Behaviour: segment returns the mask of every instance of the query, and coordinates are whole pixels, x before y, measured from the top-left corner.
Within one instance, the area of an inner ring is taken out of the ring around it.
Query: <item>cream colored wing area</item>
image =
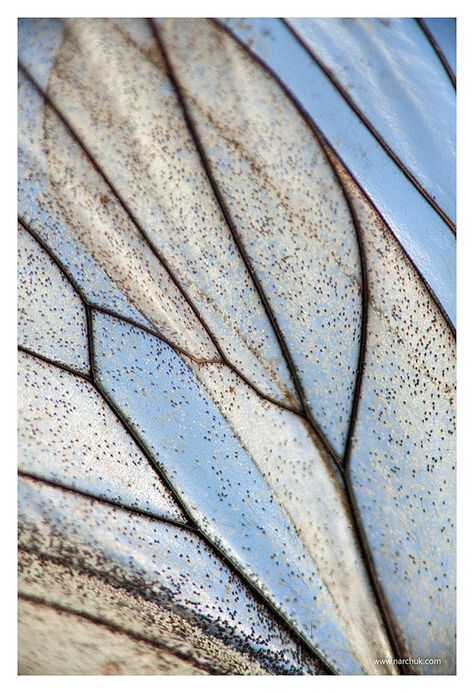
[[[128,299],[144,315],[154,328],[179,348],[200,359],[218,358],[218,354],[207,333],[169,274],[154,254],[139,231],[81,148],[53,110],[45,105],[44,114],[44,141],[48,151],[48,170],[52,191],[68,227],[76,238]]]
[[[228,361],[265,394],[296,409],[299,404],[290,374],[263,305],[233,239],[204,170],[194,143],[189,133],[174,91],[166,74],[151,28],[142,20],[68,20],[48,85],[48,93],[114,187],[173,278],[215,338]],[[74,157],[74,176],[70,181],[68,175],[71,152],[48,137],[48,120],[46,129],[51,177],[59,195],[65,196],[61,206],[66,210],[76,199],[76,214],[88,215],[93,233],[87,234],[87,242],[94,255],[146,315],[151,321],[158,310],[162,323],[165,314],[174,335],[179,317],[174,309],[167,310],[170,299],[155,301],[156,292],[167,294],[165,285],[151,290],[151,275],[157,274],[147,252],[136,250],[144,244],[118,223],[116,206],[108,193],[99,193],[95,186],[82,185],[91,176]]]
[[[176,664],[187,663],[205,673],[220,674],[246,674],[253,675],[267,672],[257,662],[227,645],[218,638],[204,633],[198,626],[179,614],[141,594],[137,586],[119,587],[90,570],[83,563],[80,569],[31,552],[20,550],[19,555],[19,570],[20,595],[31,601],[42,604],[54,604],[59,610],[82,616],[151,646],[176,656]],[[24,658],[29,659],[29,647],[26,641],[22,649]],[[128,667],[124,665],[122,673],[129,674]],[[64,674],[69,669],[66,663]]]
[[[83,607],[69,600],[67,585],[57,585],[63,578],[53,575],[46,578],[43,587],[51,583],[52,596],[47,600],[69,605],[74,610],[82,609],[119,626],[128,623],[127,610],[138,603],[150,602],[149,608],[139,607],[126,629],[166,639],[168,630],[172,631],[169,642],[172,650],[175,643],[177,653],[194,649],[198,637],[195,628],[208,638],[219,640],[221,649],[229,649],[231,666],[235,666],[234,650],[272,673],[311,674],[322,672],[317,659],[308,656],[285,628],[280,626],[260,599],[256,599],[246,586],[197,533],[182,526],[148,517],[35,480],[21,478],[19,491],[19,546],[23,550],[42,559],[37,565],[38,576],[45,569],[49,576],[49,563],[71,570],[73,574],[87,573],[109,584],[114,590],[96,588],[89,583],[85,584]],[[45,599],[28,578],[29,590]],[[98,611],[97,602],[103,593],[108,595]],[[179,631],[183,618],[192,627]],[[164,610],[169,614],[163,621],[160,615]],[[207,655],[210,660],[213,650],[208,648]],[[116,605],[108,609],[111,600]]]
[[[136,510],[185,523],[185,517],[153,467],[101,395],[91,383],[65,370],[25,353],[19,353],[18,399],[18,465],[21,472]]]
[[[373,664],[374,658],[392,658],[391,650],[361,557],[348,506],[342,480],[327,454],[302,417],[277,407],[261,398],[224,365],[196,365],[188,359],[188,363],[226,419],[230,427],[269,485],[276,498],[294,525],[315,566],[317,574],[326,589],[342,629],[351,645],[354,657],[368,674],[381,673],[395,673],[393,666],[380,667]]]
[[[359,352],[361,316],[360,260],[355,225],[343,191],[314,133],[277,82],[224,31],[209,20],[166,19],[157,23],[159,35],[175,74],[178,88],[182,94],[239,237],[285,341],[300,382],[307,408],[338,455],[343,458],[352,404]]]
[[[426,674],[451,674],[455,672],[455,574],[456,570],[455,531],[455,463],[456,459],[455,422],[456,357],[454,335],[401,247],[354,183],[340,167],[340,172],[359,217],[367,261],[368,297],[367,347],[357,416],[349,465],[349,472],[360,517],[374,561],[375,568],[406,656],[427,660],[414,668]]]
[[[19,598],[19,658],[18,671],[19,675],[85,675],[89,676],[108,675],[205,675],[207,672],[167,651],[103,624],[98,623],[83,616],[46,605]]]

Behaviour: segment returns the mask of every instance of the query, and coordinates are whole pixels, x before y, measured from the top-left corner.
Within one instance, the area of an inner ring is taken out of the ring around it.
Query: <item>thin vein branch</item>
[[[46,253],[59,269],[64,277],[72,286],[80,298],[84,306],[115,318],[141,330],[159,339],[167,344],[177,352],[182,354],[187,357],[198,365],[213,364],[222,364],[222,359],[200,359],[194,356],[168,338],[159,331],[148,327],[111,309],[100,305],[88,299],[82,289],[76,281],[71,273],[49,246],[33,228],[33,227],[20,216],[17,217],[20,224],[35,240]]]
[[[108,499],[96,494],[72,487],[59,481],[45,478],[39,474],[23,471],[20,464],[18,475],[21,478],[29,479],[46,485],[52,488],[56,488],[70,494],[80,496],[90,500],[96,501],[101,504],[113,507],[128,512],[133,515],[140,516],[153,520],[157,520],[163,523],[182,528],[190,529],[189,523],[183,521],[175,520],[175,519],[136,508],[130,505]]]
[[[23,345],[19,344],[18,347],[18,351],[38,359],[50,365],[60,369],[74,376],[93,384],[93,381],[90,373],[85,373],[66,364],[59,362]]]
[[[361,396],[361,391],[366,358],[368,331],[369,285],[367,258],[358,217],[349,195],[346,191],[346,197],[349,205],[355,228],[359,252],[361,272],[362,298],[361,333],[360,339],[358,363],[349,424],[343,459],[343,465],[344,472],[342,476],[350,511],[354,520],[354,529],[364,561],[369,582],[375,595],[384,626],[386,630],[391,647],[396,659],[401,661],[402,657],[396,634],[395,621],[385,596],[372,555],[365,531],[364,526],[352,486],[352,481],[350,473],[350,458],[352,447],[354,430],[357,419]],[[345,190],[344,183],[338,174],[339,185]],[[408,673],[403,663],[400,668],[403,673]]]
[[[198,668],[215,675],[221,675],[226,673],[223,670],[213,666],[208,662],[203,663],[190,655],[179,651],[167,645],[159,639],[155,640],[140,635],[133,631],[115,623],[88,613],[79,609],[75,609],[46,599],[29,594],[20,590],[18,594],[20,601],[26,601],[39,606],[43,606],[64,613],[84,619],[98,626],[102,626],[111,632],[127,636],[135,642],[144,644],[160,650],[164,650],[173,656],[183,661],[188,662]]]

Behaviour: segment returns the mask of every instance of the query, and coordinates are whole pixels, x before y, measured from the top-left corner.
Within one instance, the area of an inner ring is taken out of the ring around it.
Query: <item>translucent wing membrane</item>
[[[25,570],[25,592],[34,596],[51,593],[62,605],[86,614],[91,609],[112,625],[127,625],[127,630],[142,633],[158,643],[168,641],[178,653],[191,649],[202,663],[211,652],[216,637],[224,641],[229,651],[229,668],[239,669],[239,661],[234,652],[243,652],[251,673],[258,673],[258,660],[277,673],[316,673],[317,665],[305,659],[299,648],[285,632],[281,632],[263,606],[257,602],[242,584],[208,548],[202,540],[190,531],[139,516],[133,516],[122,510],[71,494],[63,494],[59,490],[33,480],[23,480],[20,485],[20,545],[36,556],[47,563],[47,582],[53,582],[50,591],[31,580],[31,567]],[[91,601],[79,597],[54,565],[72,573],[73,584],[85,573],[85,592],[92,592]],[[123,595],[131,595],[132,600],[128,607],[132,618],[128,621],[104,582],[120,587]],[[221,667],[225,667],[225,654],[221,649]],[[99,607],[93,604],[102,598],[106,603]],[[180,642],[179,633],[182,623],[184,636]],[[251,666],[251,660],[257,660],[257,666]],[[138,607],[136,613],[131,607],[135,603]],[[141,623],[149,621],[144,631]],[[220,651],[218,642],[213,649]],[[111,602],[111,608],[103,608]]]
[[[412,19],[363,19],[308,20],[294,19],[289,23],[331,74],[336,83],[370,122],[370,126],[428,193],[431,199],[437,201],[449,219],[455,220],[455,103],[452,97],[452,84],[441,63],[418,23]]]
[[[397,243],[374,211],[341,169],[341,173],[361,222],[367,256],[370,301],[368,310],[367,347],[357,420],[354,431],[350,461],[350,476],[356,501],[378,573],[400,634],[408,650],[428,660],[436,653],[442,653],[442,662],[437,668],[438,673],[454,672],[455,666],[455,435],[454,402],[456,385],[454,337]],[[432,673],[433,667],[425,665],[424,672]]]
[[[23,228],[19,225],[18,248],[19,257],[18,262],[19,269],[18,314],[19,324],[18,339],[20,345],[37,351],[57,362],[87,374],[89,370],[86,311],[80,298],[58,267],[47,254]]]
[[[370,198],[397,237],[406,252],[434,294],[452,323],[456,322],[455,285],[455,240],[452,229],[407,177],[403,171],[374,137],[307,50],[283,23],[274,19],[230,19],[223,22],[237,38],[250,47],[253,54],[267,65],[292,93]],[[453,142],[454,112],[450,107],[449,123],[442,134],[449,142]],[[453,146],[447,146],[450,153],[449,169],[442,175],[454,181]],[[437,81],[430,82],[431,90],[425,97],[428,102],[436,98]],[[455,102],[453,89],[451,101]],[[446,78],[443,73],[442,78],[443,84]],[[420,31],[420,39],[425,40]]]
[[[228,23],[239,39],[252,42],[253,54],[218,23],[208,20],[21,20],[20,25],[19,229],[20,405],[20,613],[23,673],[397,674],[393,655],[442,657],[442,673],[453,671],[453,451],[454,339],[439,304],[451,315],[450,253],[454,236],[444,221],[377,142],[367,140],[329,86],[316,86],[317,63],[285,24],[272,20]],[[357,178],[395,226],[390,230],[339,157],[355,153],[354,142],[368,152]],[[320,32],[325,60],[338,62],[329,23],[294,23],[309,42]],[[393,27],[391,61],[407,40],[430,64],[426,48],[437,58],[420,25],[412,23],[425,44],[417,46],[402,22]],[[385,50],[378,24],[372,45],[363,32],[352,38],[361,54],[366,41],[376,57]],[[429,254],[422,226],[431,222],[430,273],[419,259]],[[356,67],[354,97],[368,101]],[[426,174],[422,157],[410,146],[420,178]],[[101,649],[88,661],[86,644],[98,642]],[[369,115],[387,124],[384,104]],[[269,63],[283,84],[254,55]],[[406,205],[392,205],[407,193]],[[386,192],[395,183],[393,201]]]
[[[233,40],[208,21],[163,20],[160,32],[192,116],[231,215],[239,238],[291,355],[302,392],[313,417],[337,452],[342,457],[348,427],[358,355],[361,317],[360,284],[360,265],[355,230],[349,209],[331,167],[311,131],[281,90]],[[218,52],[219,60],[212,59]]]

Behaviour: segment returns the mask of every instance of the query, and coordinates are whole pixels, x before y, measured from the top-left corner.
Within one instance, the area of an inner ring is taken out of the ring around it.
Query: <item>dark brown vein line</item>
[[[353,489],[349,466],[344,477],[344,484],[349,507],[351,513],[354,518],[354,530],[363,555],[366,566],[369,582],[373,590],[382,619],[395,659],[403,663],[396,665],[402,674],[413,674],[417,673],[414,667],[403,662],[403,658],[407,658],[410,653],[402,653],[402,637],[397,625],[391,609],[385,596],[384,589],[374,560],[373,560],[371,548],[365,531],[363,521]]]
[[[131,630],[83,611],[62,605],[43,598],[31,595],[25,592],[19,591],[18,596],[20,601],[27,601],[39,606],[43,606],[57,611],[81,618],[97,625],[105,628],[111,632],[127,636],[134,641],[138,643],[143,643],[156,649],[165,651],[177,658],[183,661],[191,663],[200,669],[216,675],[222,675],[223,671],[207,663],[201,663],[190,655],[179,652],[166,645],[160,641],[142,636]]]
[[[345,193],[350,207],[355,227],[361,267],[362,302],[361,332],[358,364],[349,425],[343,459],[343,466],[344,472],[342,476],[350,513],[354,519],[354,530],[365,564],[369,583],[374,594],[391,647],[396,659],[402,659],[394,618],[391,610],[388,605],[367,538],[353,489],[350,473],[350,457],[352,446],[354,430],[357,419],[361,396],[361,390],[365,366],[368,334],[369,286],[367,258],[358,217],[348,193]],[[398,665],[402,673],[411,673],[404,664]],[[340,185],[345,188],[343,181],[338,177]]]
[[[341,180],[326,152],[326,146],[337,157],[333,150],[322,135],[319,129],[293,94],[282,81],[239,37],[234,35],[228,28],[217,21],[217,25],[231,36],[246,52],[259,65],[272,77],[300,112],[303,118],[312,131],[325,154],[344,195],[351,213],[356,233],[359,250],[362,276],[362,289],[363,293],[362,302],[363,309],[362,314],[361,339],[355,389],[350,422],[350,435],[347,439],[344,460],[346,464],[350,450],[350,438],[353,432],[359,400],[365,358],[367,335],[368,301],[369,301],[368,288],[367,262],[358,220],[351,201]],[[355,534],[371,586],[373,590],[378,609],[393,651],[398,660],[399,646],[388,613],[380,586],[369,546],[363,533],[361,519],[355,505],[351,486],[344,466],[341,473],[351,514],[354,519]]]
[[[174,487],[160,467],[154,459],[152,454],[135,433],[127,420],[113,402],[103,390],[96,376],[95,369],[94,353],[91,320],[91,311],[87,306],[88,332],[88,340],[90,345],[91,361],[91,375],[89,376],[57,362],[30,349],[18,345],[18,350],[27,354],[54,367],[58,368],[74,376],[78,377],[92,385],[101,398],[105,401],[113,413],[120,422],[124,429],[138,447],[149,463],[154,472],[157,473],[188,522],[192,525],[195,524],[187,508],[182,502],[180,496]]]
[[[157,249],[130,208],[111,182],[94,157],[82,141],[60,109],[55,105],[48,95],[40,86],[24,65],[19,61],[19,69],[31,83],[44,100],[65,126],[70,134],[82,149],[94,168],[98,172],[143,238],[153,254],[163,267],[190,307],[207,334],[223,362],[254,391],[257,395],[271,403],[300,416],[301,412],[285,402],[278,400],[263,392],[228,359],[221,347],[216,337],[208,326],[194,303],[187,292],[181,285],[166,260]]]
[[[334,74],[322,61],[316,54],[312,48],[291,24],[291,21],[282,18],[281,20],[288,30],[305,50],[333,85],[353,111],[388,155],[394,162],[405,176],[443,220],[453,233],[456,234],[456,226],[453,222],[418,180],[414,174],[410,171],[359,107],[345,88],[338,80]]]
[[[310,410],[305,391],[284,336],[277,319],[248,255],[242,240],[223,197],[198,132],[186,103],[183,91],[159,32],[156,22],[150,19],[150,23],[155,36],[158,48],[163,56],[166,67],[186,124],[200,158],[202,165],[226,223],[230,231],[236,246],[260,299],[278,342],[303,408],[304,417],[313,428],[326,451],[340,470],[341,460],[326,437]]]
[[[98,386],[97,379],[95,371],[94,350],[93,316],[93,311],[87,304],[85,307],[87,327],[87,332],[88,352],[90,367],[91,372],[92,382],[97,391],[102,394]]]
[[[365,564],[369,583],[373,591],[391,647],[396,659],[402,659],[396,631],[395,620],[386,600],[367,538],[362,519],[353,490],[350,472],[350,457],[352,446],[354,430],[357,419],[361,396],[361,391],[364,374],[367,347],[369,302],[370,297],[367,258],[361,230],[359,220],[351,199],[342,180],[338,175],[339,184],[344,189],[354,223],[359,253],[361,273],[362,297],[361,332],[357,371],[349,424],[342,464],[343,468],[342,478],[351,515],[355,519],[354,530]],[[403,663],[399,666],[402,673],[410,673]]]
[[[417,18],[416,20],[418,24],[424,33],[426,37],[435,51],[444,68],[447,73],[454,88],[456,91],[456,76],[449,63],[440,46],[433,35],[425,21],[421,18]]]
[[[105,505],[125,511],[133,515],[143,517],[181,528],[190,528],[187,522],[176,520],[131,506],[117,501],[113,501],[102,496],[69,486],[62,482],[46,478],[38,474],[22,471],[21,464],[17,475],[21,478],[29,479],[46,485],[52,488],[56,488],[72,495],[76,495],[99,503]]]
[[[434,303],[454,336],[456,335],[456,330],[453,324],[441,303],[419,268],[399,240],[379,208],[365,190],[346,163],[336,151],[301,103],[289,88],[281,79],[241,38],[236,35],[224,24],[219,20],[215,19],[213,20],[220,29],[230,35],[250,56],[259,65],[278,83],[284,92],[300,112],[306,122],[313,132],[316,138],[321,142],[331,151],[333,155],[341,164],[349,176],[358,188],[363,196],[367,200],[377,213],[411,265],[414,269],[418,277],[429,293]]]
[[[126,323],[164,342],[174,350],[179,353],[185,356],[198,365],[222,364],[223,363],[221,359],[200,359],[192,355],[184,349],[167,338],[161,333],[154,329],[149,328],[130,318],[125,318],[119,313],[111,309],[102,307],[90,301],[89,306],[91,309],[109,316]]]
[[[93,384],[91,375],[87,374],[67,365],[50,358],[34,350],[19,344],[18,347],[18,351],[22,352],[28,355],[38,359],[50,365],[58,368],[74,376]]]
[[[53,262],[60,271],[60,272],[72,287],[77,294],[84,305],[87,305],[88,301],[81,288],[67,268],[63,264],[56,255],[27,221],[20,215],[18,215],[18,222],[23,228],[36,242]]]
[[[429,283],[418,266],[406,250],[402,243],[396,235],[385,217],[379,208],[364,189],[362,185],[345,162],[333,148],[329,142],[322,136],[323,141],[336,159],[338,159],[348,175],[357,187],[361,194],[378,215],[395,242],[407,260],[414,270],[419,280],[425,288],[437,309],[454,337],[456,337],[456,329],[446,311]]]
[[[132,319],[126,317],[115,311],[97,304],[89,300],[68,269],[49,246],[33,228],[33,227],[20,216],[17,217],[20,224],[34,239],[47,254],[57,267],[65,278],[72,286],[80,298],[84,306],[120,320],[149,334],[159,339],[176,351],[184,355],[194,362],[199,365],[222,363],[222,360],[208,359],[199,359],[195,357],[186,350],[170,340],[159,331],[145,326]]]

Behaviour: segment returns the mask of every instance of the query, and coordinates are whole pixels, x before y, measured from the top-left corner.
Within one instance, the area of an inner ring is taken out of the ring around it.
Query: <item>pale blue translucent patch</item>
[[[447,61],[454,74],[456,74],[456,18],[424,18],[424,21]]]
[[[18,414],[19,433],[18,442],[19,467],[22,471],[133,509],[184,522],[185,518],[147,459],[92,384],[61,369],[45,363],[26,354],[20,354]]]
[[[19,58],[27,64],[35,66],[35,78],[43,90],[47,89],[49,78],[54,65],[55,57],[63,39],[64,24],[62,19],[46,18],[20,18],[18,25],[18,50]]]
[[[84,568],[109,580],[115,586],[133,590],[169,613],[175,614],[208,635],[219,639],[228,647],[246,653],[273,673],[288,674],[318,674],[318,662],[310,658],[261,602],[255,598],[242,582],[200,538],[190,531],[142,516],[133,516],[128,512],[29,480],[21,480],[19,489],[20,525],[20,546],[61,561],[67,561],[74,568]]]
[[[455,218],[456,191],[455,168],[456,107],[452,84],[441,62],[416,21],[412,19],[291,19],[290,24],[344,89],[393,151],[423,187],[451,219]]]
[[[205,390],[182,359],[171,349],[157,338],[111,317],[96,313],[93,317],[97,379],[109,397],[114,400],[136,434],[140,437],[189,509],[198,526],[243,570],[248,577],[311,644],[338,670],[345,673],[362,673],[364,664],[356,661],[338,621],[337,610],[295,530],[276,500],[267,483]]]
[[[344,483],[323,449],[317,446],[304,419],[260,398],[227,367],[221,364],[209,364],[197,365],[187,358],[185,360],[225,417],[227,422],[269,485],[275,497],[295,527],[302,542],[317,567],[318,577],[324,582],[339,613],[339,620],[357,660],[362,663],[366,674],[395,674],[397,669],[392,665],[374,665],[374,658],[390,661],[393,655],[375,598],[366,571],[354,529],[353,518],[347,505]]]
[[[112,282],[106,273],[95,261],[84,246],[75,238],[57,202],[56,195],[52,189],[49,175],[47,158],[44,146],[44,104],[41,97],[25,77],[20,72],[19,79],[19,125],[18,180],[19,188],[18,213],[34,230],[55,254],[80,287],[88,301],[117,312],[126,318],[132,319],[147,327],[152,327],[139,311],[134,308]]]
[[[453,323],[456,319],[455,284],[455,237],[449,228],[376,141],[307,52],[282,22],[272,19],[227,19],[223,23],[272,69],[294,95],[323,133],[338,154],[379,210],[413,262],[429,285]]]
[[[85,373],[89,372],[86,311],[81,300],[58,267],[25,229],[19,225],[18,232],[18,339],[19,344],[57,362]]]

